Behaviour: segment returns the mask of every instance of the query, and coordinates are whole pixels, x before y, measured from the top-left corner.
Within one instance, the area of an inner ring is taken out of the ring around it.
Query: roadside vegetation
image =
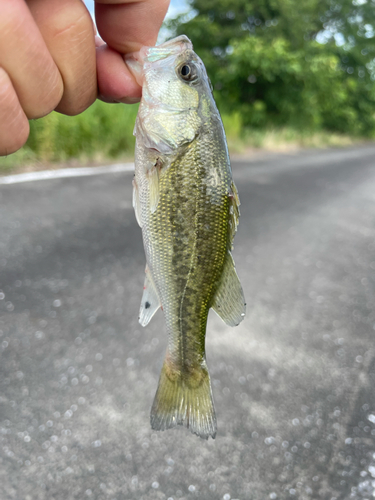
[[[67,116],[54,112],[41,119],[30,121],[30,135],[26,145],[17,152],[5,158],[0,158],[0,173],[8,173],[20,170],[34,170],[64,166],[101,163],[117,159],[129,159],[133,157],[135,141],[133,131],[138,105],[121,105],[107,104],[97,100],[93,105],[83,113],[74,117]]]
[[[252,148],[282,150],[305,147],[344,146],[375,138],[375,3],[365,0],[311,0],[304,2],[297,0],[190,0],[190,12],[169,22],[168,29],[171,36],[184,33],[193,41],[195,50],[205,62],[213,87],[216,101],[222,114],[231,153],[243,153]],[[30,137],[24,148],[16,154],[0,159],[0,172],[51,167],[57,164],[92,163],[131,158],[134,150],[133,129],[138,105],[129,106],[106,104],[99,101],[78,117],[69,117],[54,113],[42,119],[32,121]]]
[[[304,128],[300,129],[294,126],[274,127],[270,126],[264,127],[245,127],[242,122],[240,113],[232,113],[231,115],[223,114],[222,117],[227,137],[228,147],[231,154],[245,154],[252,155],[258,148],[260,151],[285,152],[306,148],[344,147],[369,141],[368,137],[324,130]]]

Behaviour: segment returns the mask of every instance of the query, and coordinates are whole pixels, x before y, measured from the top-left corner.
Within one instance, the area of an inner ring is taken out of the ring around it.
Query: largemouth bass
[[[155,47],[145,47],[126,58],[127,64],[143,88],[141,101],[135,127],[136,142],[133,204],[137,220],[142,230],[147,263],[145,281],[139,316],[140,324],[146,326],[160,306],[163,310],[168,334],[168,346],[151,412],[151,427],[156,430],[163,430],[184,424],[194,433],[203,438],[215,437],[217,425],[205,352],[205,338],[208,313],[211,307],[230,326],[239,325],[245,314],[245,300],[231,254],[232,244],[239,220],[239,198],[232,177],[224,129],[213,97],[210,83],[203,63],[194,52],[190,40],[184,35]]]

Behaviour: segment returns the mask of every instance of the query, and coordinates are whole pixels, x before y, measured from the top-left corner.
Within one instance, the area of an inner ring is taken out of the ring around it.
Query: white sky
[[[171,3],[166,17],[168,18],[172,18],[176,16],[177,14],[185,12],[189,9],[186,0],[171,0]],[[90,12],[92,16],[94,12],[94,0],[84,0],[86,5]]]

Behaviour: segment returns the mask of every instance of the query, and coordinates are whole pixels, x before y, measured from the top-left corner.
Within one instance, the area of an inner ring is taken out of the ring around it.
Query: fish
[[[152,430],[164,430],[184,424],[192,433],[206,439],[216,437],[217,423],[205,350],[205,341],[208,313],[211,307],[228,326],[236,326],[244,319],[246,306],[244,295],[231,253],[240,215],[238,191],[233,181],[224,127],[213,97],[212,87],[203,62],[194,51],[192,43],[184,34],[154,47],[145,47],[125,57],[125,62],[142,88],[142,96],[135,124],[135,176],[133,180],[133,205],[137,221],[142,230],[146,258],[145,279],[139,315],[140,325],[146,326],[160,307],[163,311],[168,335],[167,348],[154,401],[152,405],[150,419]]]

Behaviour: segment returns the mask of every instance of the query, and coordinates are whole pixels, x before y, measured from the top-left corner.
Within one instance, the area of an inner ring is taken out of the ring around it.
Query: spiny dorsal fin
[[[229,218],[229,227],[228,225],[229,233],[229,249],[233,249],[233,242],[237,229],[239,223],[240,211],[239,207],[240,203],[238,192],[233,180],[231,184],[231,189],[229,195],[230,199]]]
[[[146,272],[143,292],[139,314],[139,322],[142,326],[146,326],[152,318],[156,312],[161,306],[160,300],[154,284],[152,280],[148,266],[146,266]]]
[[[231,254],[228,250],[219,286],[214,297],[212,305],[213,310],[219,315],[224,322],[230,326],[237,326],[244,318],[246,309],[246,305],[242,287],[235,269],[235,265]]]

